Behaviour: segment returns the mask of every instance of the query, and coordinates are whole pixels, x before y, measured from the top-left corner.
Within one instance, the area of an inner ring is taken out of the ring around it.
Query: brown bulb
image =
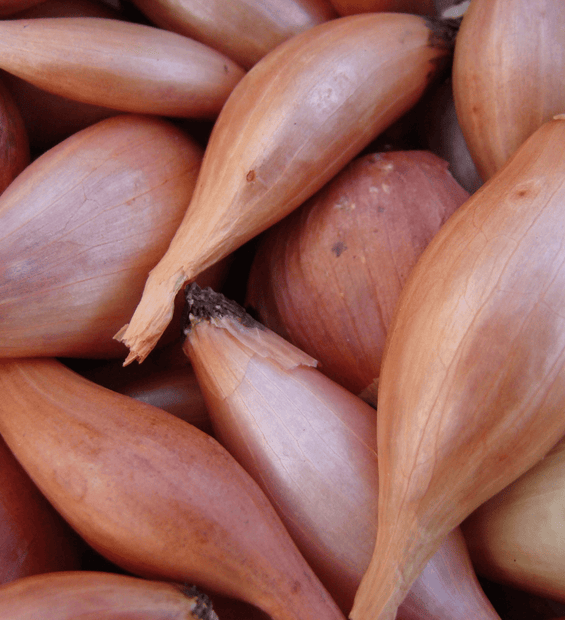
[[[255,309],[264,323],[318,360],[320,370],[355,393],[361,393],[379,374],[386,335],[403,285],[421,253],[446,220],[468,198],[468,193],[453,179],[444,160],[426,151],[396,152],[368,155],[354,161],[317,194],[294,213],[265,233],[251,269],[246,304]]]

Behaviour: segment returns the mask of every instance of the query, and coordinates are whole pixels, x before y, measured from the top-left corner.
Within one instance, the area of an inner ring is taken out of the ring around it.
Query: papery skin
[[[12,357],[46,355],[92,357],[119,357],[125,349],[111,337],[134,308],[148,272],[160,259],[180,222],[193,191],[202,157],[202,149],[187,135],[163,119],[134,115],[121,115],[103,121],[72,136],[37,159],[16,178],[0,197],[0,355]]]
[[[207,613],[197,614],[198,595],[183,592],[180,586],[166,583],[146,580],[124,575],[90,571],[73,571],[69,572],[48,573],[19,580],[0,588],[0,617],[12,620],[37,620],[41,618],[52,620],[87,620],[95,618],[99,620],[190,620],[218,620],[211,607],[203,607]]]
[[[430,150],[449,162],[449,169],[454,178],[472,195],[483,183],[478,173],[466,143],[458,121],[454,103],[451,77],[437,88],[430,98],[422,119],[424,140]]]
[[[386,335],[399,295],[410,272],[421,253],[446,220],[470,196],[449,174],[447,162],[427,151],[395,151],[388,153],[371,153],[354,160],[307,202],[264,234],[253,261],[247,285],[246,305],[254,309],[263,323],[318,360],[320,371],[356,394],[361,393],[379,374]]]
[[[179,342],[174,342],[168,345],[155,349],[142,365],[132,365],[122,368],[122,360],[79,360],[63,359],[66,365],[91,381],[119,393],[123,394],[159,408],[180,418],[209,434],[212,434],[211,422],[198,381],[189,361],[183,352]]]
[[[0,432],[13,453],[49,501],[90,546],[126,571],[148,578],[194,584],[206,590],[244,600],[263,609],[275,620],[344,620],[341,612],[300,554],[265,495],[246,472],[217,441],[191,425],[159,409],[91,383],[52,358],[0,360]]]
[[[565,517],[562,509],[565,504],[565,439],[561,439],[542,460],[514,482],[479,507],[461,524],[475,566],[479,573],[492,581],[509,585],[524,591],[565,603]]]
[[[4,18],[17,12],[39,4],[45,0],[0,0],[0,17]]]
[[[378,483],[375,423],[375,411],[361,400],[320,373],[298,348],[291,359],[288,343],[271,331],[260,327],[247,327],[228,316],[209,320],[192,319],[183,348],[193,364],[203,391],[217,437],[260,485],[272,502],[299,548],[345,613],[350,611],[355,592],[369,563],[376,536]],[[469,617],[496,620],[497,615],[478,584],[460,530],[450,533],[400,607],[399,618],[406,620],[464,620]],[[267,354],[266,341],[271,343]]]
[[[150,26],[115,19],[80,17],[54,17],[0,21],[0,68],[20,77],[49,92],[83,102],[127,112],[174,117],[215,118],[233,89],[245,74],[244,70],[224,55],[194,40]]]
[[[27,131],[32,159],[36,158],[77,132],[100,121],[121,113],[120,111],[75,101],[71,99],[53,94],[41,89],[26,81],[4,71],[0,71],[0,77],[8,88],[20,110]],[[51,0],[45,0],[46,4]]]
[[[48,502],[18,462],[4,441],[0,438],[0,585],[28,576],[54,571],[77,570],[81,567],[82,556],[85,546]],[[5,618],[9,617],[0,613],[0,617]]]
[[[158,26],[197,40],[224,54],[245,69],[249,69],[272,49],[291,37],[311,27],[337,17],[329,0],[231,0],[227,2],[223,0],[135,0],[134,4]]]
[[[110,108],[79,102],[47,92],[22,79],[4,71],[0,71],[1,78],[8,88],[20,111],[27,131],[32,160],[74,133],[84,128],[120,112]],[[11,19],[31,19],[41,17],[100,17],[120,19],[119,13],[107,4],[92,0],[47,0],[12,15]]]
[[[234,90],[220,114],[210,137],[196,189],[184,219],[166,254],[149,275],[142,298],[131,320],[115,336],[131,349],[125,364],[143,360],[156,343],[169,321],[175,297],[185,282],[190,281],[201,271],[284,217],[317,191],[384,129],[415,104],[450,54],[450,45],[422,17],[403,14],[381,13],[341,18],[313,27],[278,46],[252,68]]]
[[[14,179],[30,163],[30,152],[28,134],[20,111],[10,91],[6,88],[4,81],[0,81],[0,195]]]
[[[540,125],[565,110],[565,82],[562,78],[565,71],[565,3],[559,0],[472,0],[464,15],[456,41],[453,65],[453,90],[455,106],[459,123],[477,170],[484,182],[501,168],[516,150]]]
[[[436,15],[436,10],[434,0],[331,0],[331,3],[339,14],[343,16],[362,13],[383,11],[392,12],[403,12],[422,15]]]
[[[124,16],[119,9],[115,8],[108,3],[101,3],[96,0],[48,0],[50,1],[40,3],[18,12],[10,17],[10,19],[30,19],[50,17],[98,17],[114,19],[124,19]]]
[[[359,589],[350,618],[392,619],[408,588],[447,533],[483,503],[539,461],[565,432],[565,318],[565,223],[565,120],[553,120],[541,127],[496,176],[486,183],[455,213],[427,247],[405,285],[389,334],[380,378],[377,436],[379,459],[379,527],[373,559]]]

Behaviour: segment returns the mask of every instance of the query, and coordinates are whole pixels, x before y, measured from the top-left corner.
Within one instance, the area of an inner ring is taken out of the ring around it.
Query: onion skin
[[[354,393],[361,393],[379,374],[386,334],[401,290],[408,275],[421,253],[445,221],[470,196],[450,175],[445,161],[427,151],[396,151],[369,154],[353,161],[319,192],[293,213],[266,232],[260,244],[251,269],[247,289],[246,305],[255,309],[262,322],[319,361],[322,372]]]
[[[12,357],[47,355],[87,357],[117,357],[123,355],[123,348],[111,337],[134,308],[148,272],[160,259],[180,222],[193,191],[203,151],[189,136],[164,120],[133,115],[121,115],[103,121],[72,136],[37,159],[18,176],[0,198],[0,355]]]
[[[565,285],[563,233],[565,198],[565,120],[552,120],[537,130],[500,172],[468,199],[440,230],[420,257],[404,288],[389,332],[379,384],[377,437],[379,458],[379,526],[373,559],[357,593],[351,618],[392,619],[408,588],[448,532],[473,511],[539,461],[565,432],[565,347],[562,322]]]
[[[184,348],[194,367],[207,402],[216,435],[221,442],[261,486],[305,557],[345,613],[350,611],[355,592],[369,563],[376,536],[378,483],[375,420],[375,410],[315,369],[313,360],[271,331],[239,314],[240,310],[228,301],[228,313],[220,317],[215,310],[227,302],[222,295],[193,286],[186,290],[189,320]],[[460,531],[456,528],[447,538],[401,606],[398,616],[404,620],[449,620],[473,618],[498,618],[479,586]]]
[[[450,78],[439,86],[429,99],[423,119],[424,133],[424,142],[432,152],[449,162],[450,171],[454,178],[472,195],[483,183],[470,154],[458,121],[453,98],[452,83]]]
[[[114,19],[124,19],[120,12],[104,1],[94,0],[48,0],[35,5],[19,12],[11,16],[11,19],[26,19],[64,17],[98,17]]]
[[[480,574],[496,582],[510,585],[519,589],[565,603],[565,560],[563,531],[565,527],[563,508],[565,497],[565,441],[563,438],[540,462],[503,490],[478,508],[463,522],[462,527],[472,555],[473,562]]]
[[[3,440],[0,437],[0,585],[28,576],[53,571],[76,570],[81,567],[81,556],[84,545],[43,496],[15,458]]]
[[[490,178],[540,125],[565,109],[565,84],[562,78],[565,71],[565,43],[562,35],[565,30],[565,4],[559,0],[539,0],[534,3],[524,0],[473,0],[464,15],[456,41],[453,66],[453,93],[459,123],[476,167],[483,180]]]
[[[316,25],[338,17],[328,0],[231,0],[227,3],[223,0],[135,0],[135,5],[156,25],[199,41],[221,52],[242,67],[248,69],[279,44],[293,36]]]
[[[79,102],[47,92],[20,78],[3,71],[1,77],[12,95],[21,113],[27,131],[32,158],[37,157],[74,133],[99,121],[119,113],[117,110]],[[99,17],[119,19],[119,13],[106,4],[90,0],[48,0],[16,14],[11,18],[26,19],[42,17]]]
[[[362,13],[373,12],[401,12],[422,15],[426,15],[433,16],[437,14],[434,0],[331,0],[331,3],[340,16],[344,16]]]
[[[185,282],[193,280],[201,271],[281,219],[315,193],[367,145],[370,141],[414,104],[450,53],[449,46],[422,17],[404,14],[380,13],[334,19],[293,37],[268,54],[247,73],[226,103],[212,131],[195,191],[185,217],[166,254],[149,276],[142,299],[131,320],[115,336],[131,349],[125,364],[136,359],[141,362],[152,349],[170,320],[174,298]]]
[[[12,620],[36,620],[43,617],[52,620],[77,620],[95,618],[102,620],[123,620],[130,618],[137,620],[218,620],[206,596],[172,584],[156,582],[118,574],[88,571],[76,571],[45,574],[22,579],[0,588],[0,616]]]
[[[130,23],[116,19],[59,17],[0,21],[0,68],[20,77],[49,92],[83,102],[127,112],[177,117],[215,118],[234,87],[244,75],[243,69],[215,50],[180,35],[142,24]]]
[[[177,341],[168,345],[154,350],[142,365],[133,365],[123,368],[121,360],[102,361],[90,360],[63,360],[71,369],[97,384],[119,393],[152,405],[180,418],[209,434],[213,433],[209,415],[194,371]]]
[[[75,101],[49,93],[13,75],[2,71],[0,77],[6,85],[19,108],[29,137],[29,148],[33,160],[75,133],[104,119],[118,115],[120,111]]]
[[[3,18],[14,14],[18,12],[37,5],[38,5],[46,0],[0,0],[0,17]]]
[[[29,163],[30,159],[30,153],[28,135],[22,116],[10,92],[2,81],[0,81],[0,194]]]
[[[194,583],[201,588],[248,602],[266,611],[274,620],[343,620],[343,615],[304,560],[262,491],[231,455],[212,438],[178,418],[149,405],[102,388],[77,375],[54,359],[1,360],[0,365],[0,387],[4,396],[0,405],[0,432],[15,455],[48,500],[90,546],[112,562],[131,573],[148,578]]]

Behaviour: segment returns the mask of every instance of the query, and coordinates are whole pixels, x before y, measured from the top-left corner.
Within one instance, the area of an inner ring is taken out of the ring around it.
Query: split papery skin
[[[201,271],[239,247],[287,215],[320,189],[380,133],[415,105],[431,82],[446,66],[453,47],[422,17],[407,14],[375,13],[330,20],[293,37],[270,52],[249,71],[234,89],[220,113],[210,136],[196,188],[183,220],[165,255],[150,273],[141,299],[130,321],[114,336],[130,349],[124,364],[143,360],[153,348],[171,319],[174,300],[185,283],[192,281]]]
[[[256,353],[265,358],[272,356],[284,368],[288,370],[299,365],[316,366],[317,361],[291,344],[282,339],[273,341],[272,332],[256,321],[238,304],[213,291],[210,287],[202,289],[194,282],[186,288],[185,294],[186,304],[184,312],[184,333],[188,334],[199,321],[204,320],[217,324],[222,318],[226,317],[231,320],[220,323],[224,329],[231,330],[235,338],[240,340]]]
[[[375,421],[375,411],[364,402],[316,370],[314,360],[245,314],[241,307],[209,289],[203,290],[193,285],[187,288],[186,333],[184,348],[198,377],[218,439],[262,487],[305,557],[346,614],[351,608],[355,592],[369,563],[376,536],[378,485]],[[450,534],[402,605],[400,617],[404,620],[452,620],[473,617],[493,620],[498,618],[477,582],[459,529]]]

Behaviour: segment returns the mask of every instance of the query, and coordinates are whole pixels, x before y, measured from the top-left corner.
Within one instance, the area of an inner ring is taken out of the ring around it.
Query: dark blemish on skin
[[[255,179],[256,175],[254,170],[250,170],[247,174],[246,176],[246,180],[249,182],[253,182]]]
[[[377,212],[379,213],[383,213],[387,210],[384,207],[380,206],[377,208]]]
[[[227,65],[225,63],[224,66],[224,71],[226,74],[229,73],[229,69]]]
[[[331,250],[338,258],[347,248],[347,247],[344,242],[340,241],[338,241],[332,246]]]

